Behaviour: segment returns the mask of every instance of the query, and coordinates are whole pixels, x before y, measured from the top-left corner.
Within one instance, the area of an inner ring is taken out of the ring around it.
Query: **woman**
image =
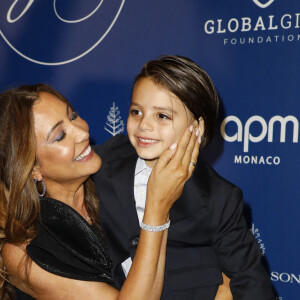
[[[192,126],[186,130],[179,143],[171,146],[162,156],[152,173],[149,183],[146,208],[138,248],[131,270],[125,283],[120,291],[114,288],[110,270],[112,266],[104,239],[101,233],[97,212],[98,202],[93,184],[89,176],[98,171],[101,165],[101,158],[94,153],[89,144],[88,124],[76,114],[67,100],[47,85],[40,84],[31,86],[25,86],[3,93],[0,97],[0,201],[1,213],[0,217],[1,237],[1,299],[13,299],[14,295],[13,284],[17,289],[17,298],[26,299],[25,293],[37,299],[149,299],[159,299],[161,294],[164,271],[169,209],[181,193],[184,183],[191,175],[194,168],[189,161],[195,161],[199,150],[196,136],[199,132]]]

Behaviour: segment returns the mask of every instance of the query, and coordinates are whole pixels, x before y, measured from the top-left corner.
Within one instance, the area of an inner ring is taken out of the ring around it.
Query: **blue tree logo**
[[[124,132],[124,123],[120,114],[119,108],[115,105],[115,102],[113,102],[113,104],[107,116],[107,121],[105,126],[104,129],[108,132],[113,136],[114,136],[123,132]]]

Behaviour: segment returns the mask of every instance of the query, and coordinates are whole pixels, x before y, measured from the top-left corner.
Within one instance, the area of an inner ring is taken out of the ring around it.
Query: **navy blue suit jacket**
[[[186,183],[182,194],[176,202],[170,212],[171,225],[169,229],[167,249],[165,278],[162,299],[167,300],[203,300],[214,300],[218,285],[222,284],[222,271],[231,279],[230,286],[234,299],[245,300],[275,300],[269,277],[261,263],[261,254],[258,244],[247,226],[243,214],[243,199],[241,190],[221,177],[208,165],[198,162],[192,177]],[[125,136],[120,135],[111,139],[101,146],[96,146],[95,150],[102,159],[102,165],[100,171],[93,176],[100,201],[100,219],[106,236],[110,245],[111,257],[114,263],[113,274],[114,278],[120,287],[124,279],[121,269],[120,264],[130,256],[134,257],[138,242],[140,229],[135,206],[134,193],[134,176],[137,154]]]

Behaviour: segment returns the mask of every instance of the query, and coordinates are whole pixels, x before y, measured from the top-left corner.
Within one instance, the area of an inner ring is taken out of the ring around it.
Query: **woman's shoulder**
[[[9,275],[10,283],[15,286],[16,296],[16,300],[24,300],[43,299],[46,294],[48,299],[83,299],[86,293],[86,289],[92,290],[101,297],[107,289],[104,280],[88,280],[84,279],[80,280],[71,280],[78,278],[74,278],[57,274],[46,269],[42,266],[39,266],[34,260],[28,265],[29,277],[27,276],[26,271],[26,251],[21,247],[11,244],[6,244],[3,247],[3,252],[5,257],[5,261]],[[89,297],[93,299],[97,297]]]
[[[8,271],[9,274],[17,274],[20,261],[22,260],[25,254],[26,244],[17,245],[9,243],[5,243],[2,248],[1,250],[1,254],[5,267]]]
[[[26,285],[21,282],[26,281],[26,275],[24,265],[24,259],[26,256],[26,245],[28,244],[23,244],[17,245],[9,243],[5,243],[1,250],[1,254],[3,261],[5,267],[9,275],[9,279],[11,284],[18,287],[22,287],[26,289]],[[16,289],[18,291],[18,295],[16,299],[29,300],[33,298]],[[21,269],[20,266],[24,266]]]

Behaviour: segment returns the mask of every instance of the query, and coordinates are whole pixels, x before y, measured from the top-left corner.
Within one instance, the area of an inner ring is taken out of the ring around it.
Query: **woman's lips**
[[[84,151],[78,156],[75,159],[75,161],[80,162],[86,161],[92,157],[94,153],[94,151],[92,150],[90,145],[88,145]]]

